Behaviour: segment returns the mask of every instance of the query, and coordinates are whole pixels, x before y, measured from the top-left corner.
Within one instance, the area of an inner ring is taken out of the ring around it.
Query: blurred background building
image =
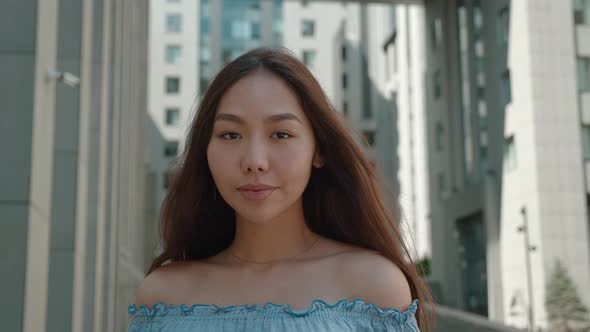
[[[84,1],[30,0],[10,0],[0,2],[0,90],[3,116],[0,122],[0,139],[2,146],[0,181],[0,288],[4,298],[0,307],[3,331],[123,331],[126,325],[126,308],[152,254],[145,240],[145,176],[144,155],[147,148],[145,137],[148,3],[141,0],[88,0]]]
[[[414,258],[432,262],[425,274],[439,305],[437,331],[513,331],[515,327],[555,332],[545,304],[559,261],[581,305],[590,308],[590,0],[406,0],[402,1],[276,0],[83,0],[8,0],[0,4],[0,89],[2,108],[0,139],[6,152],[0,161],[0,244],[2,251],[1,288],[8,297],[0,307],[9,331],[123,331],[127,322],[126,309],[153,256],[158,253],[157,226],[162,200],[197,106],[214,75],[228,62],[257,46],[286,47],[312,70],[336,109],[353,130],[403,208],[402,227]]]
[[[199,71],[198,64],[198,46],[199,27],[198,20],[200,9],[198,1],[149,1],[148,51],[147,88],[149,92],[147,96],[146,138],[149,143],[146,147],[147,172],[146,186],[151,189],[146,192],[148,212],[145,223],[155,242],[157,238],[157,226],[160,212],[159,208],[165,196],[167,187],[176,162],[176,157],[183,147],[188,127],[196,106],[195,101],[197,96]],[[158,252],[159,246],[151,249],[154,255]]]
[[[590,101],[588,84],[590,51],[590,1],[458,1],[430,1],[425,4],[426,15],[427,69],[425,75],[428,140],[428,171],[432,221],[432,278],[441,285],[440,303],[475,313],[506,324],[524,327],[532,320],[534,326],[547,328],[549,323],[545,305],[548,284],[557,260],[563,263],[587,308],[590,303],[589,194],[590,190],[588,158]]]

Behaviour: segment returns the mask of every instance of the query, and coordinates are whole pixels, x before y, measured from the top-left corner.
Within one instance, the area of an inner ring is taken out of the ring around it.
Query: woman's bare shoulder
[[[150,308],[157,302],[163,302],[168,304],[177,302],[178,297],[182,295],[187,287],[195,284],[194,281],[199,279],[199,275],[203,273],[204,267],[202,263],[190,261],[192,262],[173,262],[162,266],[153,271],[143,279],[136,291],[135,305],[144,305]],[[193,282],[189,282],[191,279]]]
[[[338,278],[342,286],[351,291],[351,297],[360,298],[366,302],[372,303],[381,308],[395,308],[401,310],[407,309],[410,305],[412,300],[411,293],[408,281],[401,269],[394,262],[377,252],[372,250],[361,248],[356,249],[338,256]]]

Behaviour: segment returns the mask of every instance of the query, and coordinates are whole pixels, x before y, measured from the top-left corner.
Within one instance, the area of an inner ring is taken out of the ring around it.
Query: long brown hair
[[[223,68],[214,79],[200,103],[177,168],[162,206],[160,230],[163,252],[153,260],[148,274],[168,261],[185,261],[202,259],[216,254],[227,248],[233,242],[235,230],[235,212],[219,195],[208,166],[206,150],[211,138],[214,119],[220,100],[226,91],[239,80],[260,69],[268,70],[284,80],[296,95],[306,116],[310,121],[319,151],[324,161],[323,168],[313,168],[309,182],[303,194],[304,220],[313,232],[332,239],[377,251],[392,261],[403,271],[410,285],[412,297],[420,302],[417,313],[419,324],[424,331],[428,331],[428,318],[424,309],[425,297],[432,303],[432,297],[425,283],[418,274],[398,227],[401,210],[397,199],[387,202],[376,171],[352,136],[351,132],[330,103],[323,90],[310,71],[286,49],[277,50],[259,48],[242,55]]]

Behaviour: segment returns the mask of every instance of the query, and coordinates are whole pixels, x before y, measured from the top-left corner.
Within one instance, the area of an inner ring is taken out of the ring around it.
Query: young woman
[[[161,228],[163,251],[153,262],[145,279],[137,290],[136,303],[129,306],[130,322],[128,331],[418,331],[428,331],[428,318],[422,304],[431,295],[415,269],[399,231],[399,206],[385,201],[376,172],[309,70],[286,50],[256,49],[238,58],[221,70],[205,94],[194,121],[176,174],[163,205]]]

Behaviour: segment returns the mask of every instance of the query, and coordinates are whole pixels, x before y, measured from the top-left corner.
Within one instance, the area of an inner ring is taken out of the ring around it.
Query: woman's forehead
[[[305,116],[296,96],[285,81],[276,75],[266,71],[258,71],[241,79],[232,86],[221,98],[218,109],[218,113],[229,113],[244,117],[264,119],[281,114],[292,113],[303,121]]]

